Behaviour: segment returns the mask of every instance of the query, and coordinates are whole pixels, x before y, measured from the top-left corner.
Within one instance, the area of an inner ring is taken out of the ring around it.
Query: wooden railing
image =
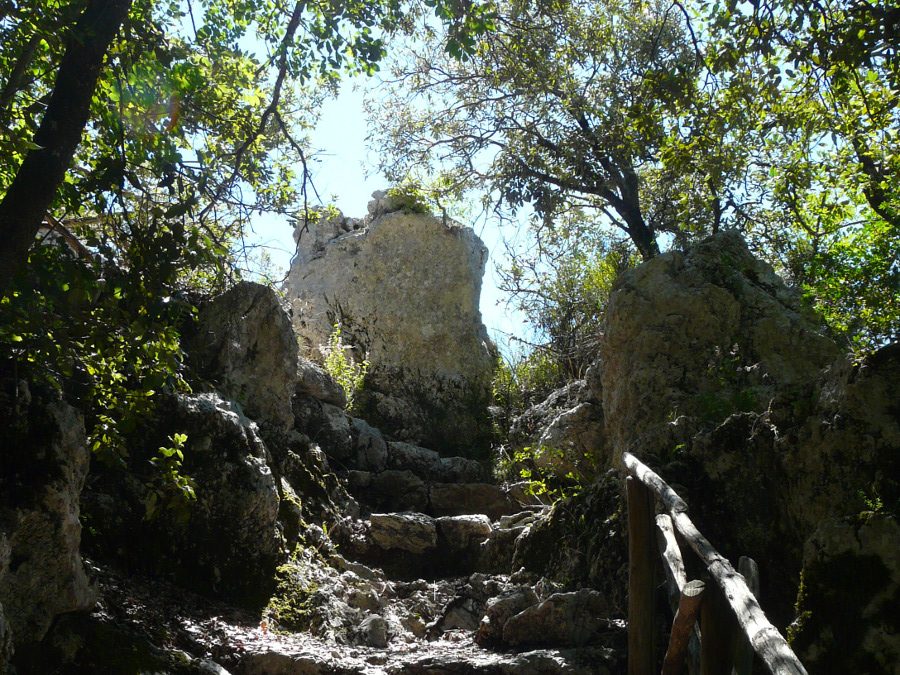
[[[654,646],[656,584],[654,578],[657,556],[661,556],[673,607],[677,608],[662,669],[663,675],[683,672],[687,666],[703,675],[750,675],[754,653],[773,675],[807,675],[805,669],[779,631],[768,621],[744,576],[754,577],[755,565],[749,558],[743,558],[740,566],[744,574],[739,574],[727,559],[717,552],[689,519],[687,505],[663,479],[627,451],[622,457],[627,471],[626,486],[628,511],[629,567],[628,675],[649,675],[657,670]],[[714,583],[708,586],[702,581],[687,581],[683,557],[675,533],[694,551]],[[663,512],[656,515],[657,499]],[[699,631],[695,626],[699,617]]]

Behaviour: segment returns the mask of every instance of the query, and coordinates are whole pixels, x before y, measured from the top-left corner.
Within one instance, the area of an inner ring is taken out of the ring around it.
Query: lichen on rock
[[[377,199],[370,206],[371,219],[345,227],[341,217],[324,218],[298,226],[300,249],[284,288],[293,308],[293,320],[304,357],[320,361],[335,324],[339,324],[344,335],[370,363],[355,413],[396,438],[446,452],[486,454],[490,428],[487,414],[494,350],[481,319],[478,300],[488,251],[471,229]]]

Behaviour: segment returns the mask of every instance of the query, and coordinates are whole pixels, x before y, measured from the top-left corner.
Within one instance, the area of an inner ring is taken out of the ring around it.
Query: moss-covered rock
[[[92,533],[88,540],[92,550],[104,558],[119,560],[135,570],[165,576],[192,590],[253,606],[262,606],[271,594],[275,567],[282,554],[283,539],[278,520],[280,498],[267,449],[260,437],[256,426],[245,417],[238,406],[213,394],[164,397],[151,426],[144,430],[143,442],[132,449],[133,470],[127,473],[116,469],[99,470],[93,479],[84,503]],[[167,495],[165,484],[160,485],[158,471],[145,460],[176,431],[187,435],[181,472],[193,481],[197,500],[187,501]]]
[[[625,524],[620,497],[621,484],[617,474],[610,472],[576,496],[558,501],[546,518],[540,520],[516,541],[513,569],[522,568],[538,576],[546,576],[571,588],[590,587],[601,592],[609,604],[611,613],[625,614],[627,607],[627,544],[624,530]]]

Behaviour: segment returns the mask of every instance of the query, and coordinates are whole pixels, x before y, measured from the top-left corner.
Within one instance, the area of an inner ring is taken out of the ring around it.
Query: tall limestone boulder
[[[58,615],[91,608],[96,600],[96,591],[89,581],[82,563],[81,551],[80,497],[90,461],[82,415],[51,391],[37,389],[33,397],[25,383],[20,381],[14,406],[0,396],[0,418],[5,422],[0,443],[0,672],[6,672],[5,664],[14,648],[40,641]]]
[[[733,413],[765,411],[774,397],[793,397],[816,380],[822,370],[839,356],[839,349],[800,308],[799,298],[766,264],[754,257],[738,234],[726,232],[706,239],[686,253],[673,251],[660,256],[627,273],[610,298],[601,344],[600,391],[594,394],[602,400],[613,463],[617,464],[626,449],[640,455],[669,453],[698,431],[713,429]]]
[[[264,432],[289,429],[294,425],[291,401],[298,378],[298,353],[288,314],[281,306],[277,294],[268,286],[242,281],[203,307],[193,334],[188,337],[186,348],[192,366],[226,396],[240,403],[246,414],[260,425]]]
[[[377,192],[364,222],[337,215],[311,222],[295,231],[299,252],[285,284],[303,356],[321,362],[335,324],[340,322],[344,339],[354,344],[357,359],[368,358],[370,365],[363,389],[356,397],[359,415],[398,439],[453,453],[486,452],[489,429],[487,410],[494,359],[493,348],[480,317],[479,298],[488,251],[471,229],[403,207]]]

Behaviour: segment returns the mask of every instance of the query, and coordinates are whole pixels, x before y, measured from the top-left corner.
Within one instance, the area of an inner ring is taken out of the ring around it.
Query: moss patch
[[[321,604],[318,597],[320,586],[314,579],[310,567],[310,557],[298,546],[290,560],[276,569],[276,588],[263,613],[277,630],[294,631],[306,631],[312,629],[316,614],[316,610]]]

